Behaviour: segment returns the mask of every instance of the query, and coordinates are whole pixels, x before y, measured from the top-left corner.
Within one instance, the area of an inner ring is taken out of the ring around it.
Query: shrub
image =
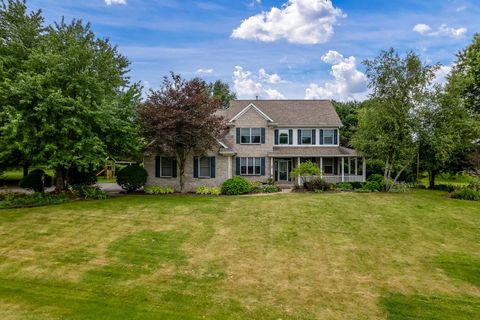
[[[6,199],[15,197],[24,195],[24,193],[18,192],[6,191],[8,192],[0,192],[0,201],[2,201]]]
[[[238,176],[236,176],[225,181],[222,185],[221,190],[222,194],[231,195],[237,195],[249,193],[251,188],[250,189],[250,184],[245,178]]]
[[[367,181],[372,181],[376,182],[381,185],[384,184],[385,184],[385,179],[383,175],[377,174],[371,174],[367,179]]]
[[[405,193],[410,191],[410,188],[408,184],[406,183],[397,183],[390,189],[392,192],[401,193]]]
[[[478,191],[480,192],[480,179],[476,179],[472,181],[471,181],[467,187],[467,188]]]
[[[342,191],[351,191],[353,188],[352,184],[345,182],[341,182],[336,184],[336,189]]]
[[[366,191],[373,192],[381,191],[383,188],[378,182],[374,181],[368,181],[363,185],[362,190]]]
[[[290,178],[295,179],[299,177],[301,177],[302,181],[306,181],[307,176],[308,177],[317,176],[321,176],[321,171],[318,166],[314,163],[310,161],[307,161],[302,163],[291,171],[289,175],[290,175]]]
[[[452,197],[457,199],[466,200],[476,201],[480,201],[480,191],[466,187],[456,191],[452,194]]]
[[[361,182],[352,182],[351,184],[353,189],[361,189],[363,185],[363,183]]]
[[[456,189],[454,185],[450,184],[440,184],[442,185],[437,185],[433,188],[436,190],[449,192],[449,193],[454,191]]]
[[[148,174],[144,168],[137,165],[129,166],[122,169],[118,172],[117,178],[117,182],[122,188],[128,192],[132,192],[139,189],[145,185],[147,180]]]
[[[260,181],[256,181],[254,182],[250,182],[250,193],[261,193],[263,188],[263,186],[261,182]]]
[[[172,194],[175,192],[174,188],[167,186],[148,186],[143,190],[148,194],[152,194],[156,195],[161,194]]]
[[[275,185],[267,185],[263,186],[262,192],[269,193],[275,193],[280,191],[280,189]]]
[[[72,186],[89,186],[94,185],[97,181],[97,177],[94,171],[92,170],[87,170],[83,171],[75,167],[68,169],[67,180],[68,178],[68,184]]]
[[[24,178],[20,181],[19,186],[22,188],[35,190],[33,191],[37,192],[44,192],[45,188],[52,187],[52,177],[48,175],[41,169],[37,169],[32,171]]]
[[[5,209],[10,208],[14,208],[35,207],[56,204],[60,204],[68,201],[69,199],[68,195],[64,193],[55,194],[55,193],[46,194],[40,193],[34,193],[32,194],[24,194],[11,196],[6,198],[2,201],[0,201],[0,208]]]
[[[220,195],[221,193],[221,192],[220,188],[216,187],[213,187],[201,186],[196,189],[196,194],[209,195]]]
[[[96,200],[100,200],[105,199],[107,198],[107,194],[101,189],[97,186],[81,185],[77,185],[73,187],[75,194],[84,199],[89,200],[89,199]]]
[[[315,178],[308,181],[304,182],[304,188],[310,191],[320,190],[325,191],[332,189],[333,189],[333,185],[320,178]]]

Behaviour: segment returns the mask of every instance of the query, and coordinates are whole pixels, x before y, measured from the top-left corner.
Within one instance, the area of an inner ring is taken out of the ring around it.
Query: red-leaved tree
[[[221,106],[221,102],[211,96],[207,82],[197,78],[187,81],[179,75],[172,73],[170,77],[165,77],[161,88],[157,91],[151,91],[146,101],[139,109],[138,119],[141,127],[141,132],[147,143],[149,151],[174,156],[177,160],[181,191],[184,191],[185,177],[185,167],[187,158],[193,154],[202,155],[217,144],[217,140],[225,134],[226,126],[223,118],[214,114]]]

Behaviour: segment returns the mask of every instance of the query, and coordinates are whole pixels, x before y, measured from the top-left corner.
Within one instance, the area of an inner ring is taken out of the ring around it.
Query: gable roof
[[[260,114],[268,121],[277,123],[280,126],[342,126],[341,121],[336,112],[330,100],[232,100],[229,108],[218,113],[224,117],[226,121],[236,120],[242,114],[252,108],[258,109]]]
[[[255,111],[262,117],[267,121],[272,122],[274,121],[256,106],[252,103],[250,103],[232,118],[229,122],[232,122],[236,120],[251,109]]]

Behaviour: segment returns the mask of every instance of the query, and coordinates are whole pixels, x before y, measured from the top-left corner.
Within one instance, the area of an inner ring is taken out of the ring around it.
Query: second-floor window
[[[301,145],[314,145],[316,144],[315,139],[316,141],[315,134],[316,130],[314,129],[299,129],[298,132],[298,144]]]
[[[260,144],[261,142],[261,137],[262,135],[261,128],[241,128],[240,131],[240,143],[245,144]]]
[[[284,145],[289,144],[289,130],[287,129],[280,129],[279,132],[279,144],[283,144]]]
[[[325,130],[324,128],[323,133],[323,144],[329,145],[330,144],[334,144],[334,138],[335,130]]]

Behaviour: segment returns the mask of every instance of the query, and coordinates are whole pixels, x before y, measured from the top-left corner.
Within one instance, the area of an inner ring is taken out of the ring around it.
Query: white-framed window
[[[303,129],[299,132],[301,132],[301,144],[312,144],[312,130],[310,129]]]
[[[203,157],[199,159],[199,177],[202,178],[210,178],[211,176],[211,159],[208,157]]]
[[[287,129],[279,129],[278,134],[278,141],[280,145],[285,145],[289,144],[289,130]]]
[[[324,174],[333,174],[334,172],[334,159],[332,158],[324,158],[323,161],[323,170]]]
[[[160,177],[172,177],[173,175],[173,160],[172,158],[164,157],[160,157]]]
[[[240,174],[243,175],[260,175],[261,173],[261,158],[251,157],[244,157],[240,158]]]
[[[240,142],[243,144],[260,144],[261,142],[261,128],[241,128],[240,131]]]
[[[323,144],[326,145],[333,145],[334,143],[334,141],[335,129],[324,129],[323,132]]]

